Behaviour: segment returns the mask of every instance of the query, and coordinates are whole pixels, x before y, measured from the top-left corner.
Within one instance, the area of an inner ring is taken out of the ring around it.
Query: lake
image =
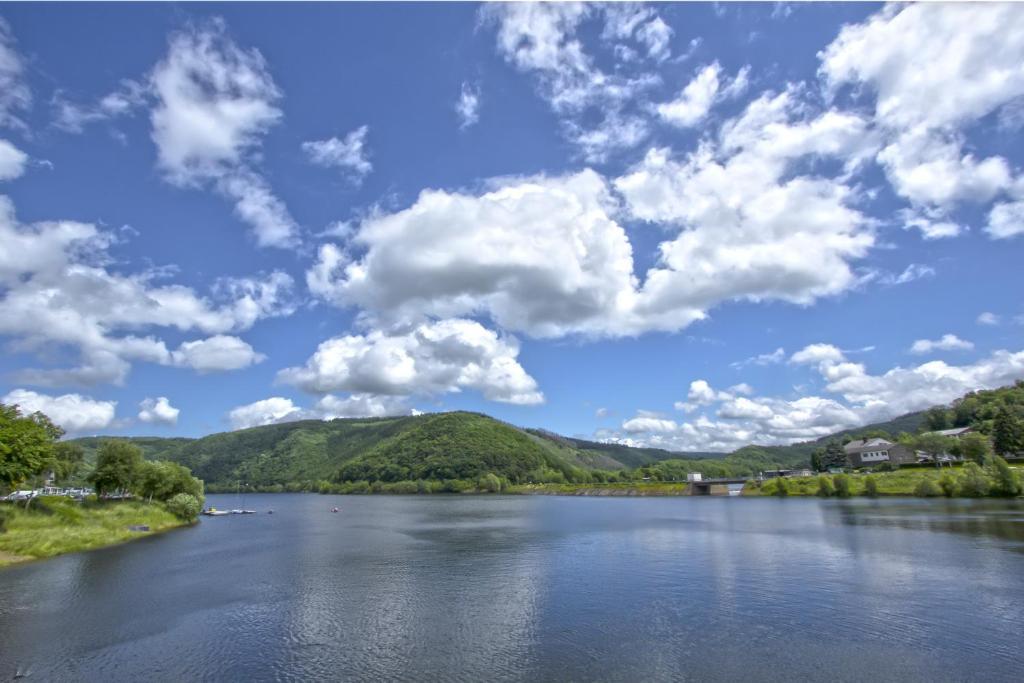
[[[244,503],[258,515],[205,518],[198,526],[112,548],[0,570],[0,679],[25,674],[29,680],[437,680],[610,681],[681,680],[1020,681],[1024,672],[1024,508],[1020,502],[987,501],[451,496],[331,496],[282,494],[246,496]],[[211,495],[207,503],[228,509],[243,504],[238,497]]]

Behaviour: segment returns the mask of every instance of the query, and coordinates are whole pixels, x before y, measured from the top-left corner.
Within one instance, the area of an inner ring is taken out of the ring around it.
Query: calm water
[[[0,571],[0,681],[21,672],[33,680],[494,680],[923,680],[1021,681],[1024,676],[1024,507],[1017,503],[739,499],[620,499],[528,497],[330,497],[311,495],[248,496],[245,506],[276,513],[206,519],[199,526],[126,545]],[[210,496],[209,504],[237,507],[236,496]]]

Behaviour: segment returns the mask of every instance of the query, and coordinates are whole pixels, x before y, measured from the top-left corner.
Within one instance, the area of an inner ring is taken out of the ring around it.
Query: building
[[[959,439],[965,435],[973,432],[974,430],[970,427],[961,427],[957,428],[928,432],[928,434],[936,434],[941,436]]]
[[[890,462],[894,464],[909,464],[918,462],[917,454],[912,450],[882,438],[852,440],[843,447],[851,467],[856,468],[876,465],[885,462]]]

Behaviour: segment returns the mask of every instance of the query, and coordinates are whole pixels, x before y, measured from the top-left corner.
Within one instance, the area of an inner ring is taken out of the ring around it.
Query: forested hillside
[[[418,480],[476,480],[489,474],[513,483],[552,481],[610,481],[635,478],[677,479],[697,470],[708,476],[746,476],[768,469],[808,467],[812,453],[830,441],[869,436],[897,437],[901,434],[966,425],[990,435],[1002,424],[1014,440],[1014,425],[1024,425],[1024,382],[992,391],[973,392],[949,405],[805,442],[784,446],[746,446],[730,454],[673,452],[654,448],[639,448],[560,436],[543,430],[522,429],[478,413],[458,412],[399,417],[299,421],[216,434],[199,439],[143,437],[127,438],[141,448],[148,459],[170,460],[187,466],[213,490],[245,485],[253,488],[307,490],[354,482],[414,482]],[[103,437],[77,438],[89,461]]]

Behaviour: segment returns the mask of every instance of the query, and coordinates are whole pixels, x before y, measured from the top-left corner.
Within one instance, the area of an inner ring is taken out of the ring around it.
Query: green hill
[[[605,481],[617,470],[656,467],[666,472],[701,471],[708,475],[740,476],[766,469],[807,466],[811,452],[831,438],[877,432],[917,431],[927,414],[917,413],[810,442],[774,447],[747,446],[732,453],[682,453],[653,448],[638,448],[565,437],[542,430],[522,429],[479,413],[451,412],[416,416],[297,421],[215,434],[201,438],[122,437],[140,446],[147,458],[180,462],[205,481],[209,490],[233,490],[240,484],[267,489],[312,490],[323,484],[359,481],[474,480],[490,472],[513,483],[533,481]],[[76,438],[90,462],[103,437]]]

